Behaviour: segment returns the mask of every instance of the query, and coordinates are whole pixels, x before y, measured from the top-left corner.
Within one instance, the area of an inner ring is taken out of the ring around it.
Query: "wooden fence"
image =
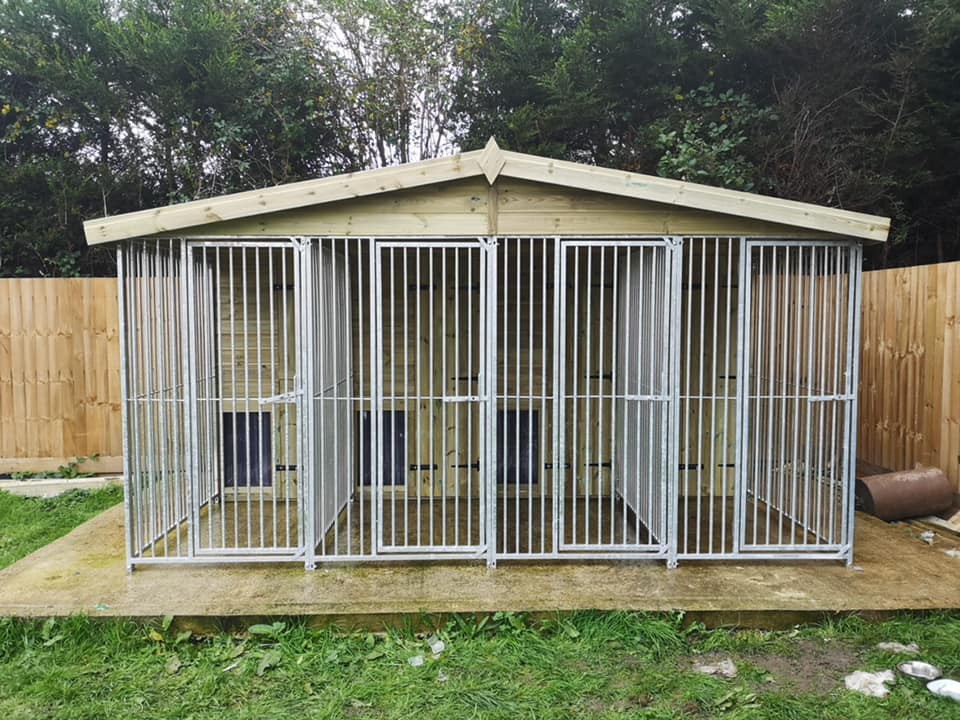
[[[859,420],[859,458],[893,469],[908,469],[919,463],[943,468],[958,489],[960,485],[960,262],[939,264],[864,273],[862,349]]]
[[[0,472],[52,469],[73,457],[100,454],[100,462],[83,467],[110,472],[121,470],[121,439],[116,281],[111,279],[36,279],[0,280]],[[864,279],[859,437],[859,456],[867,461],[895,469],[911,468],[916,462],[941,467],[960,489],[960,266],[959,262],[865,273]]]
[[[116,279],[110,278],[88,279],[0,279],[0,473],[27,470],[51,470],[73,458],[99,454],[100,460],[84,464],[81,469],[112,473],[122,468],[118,316]]]

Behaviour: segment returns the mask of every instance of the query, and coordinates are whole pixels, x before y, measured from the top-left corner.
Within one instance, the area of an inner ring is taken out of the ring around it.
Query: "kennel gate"
[[[644,558],[664,559],[850,557],[860,247],[855,243],[732,238],[528,237],[417,239],[330,237],[135,241],[118,250],[121,326],[128,557],[131,562],[295,560],[305,562],[423,559]]]

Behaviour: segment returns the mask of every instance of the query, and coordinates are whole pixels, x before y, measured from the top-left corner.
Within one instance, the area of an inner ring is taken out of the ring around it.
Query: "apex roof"
[[[172,232],[220,222],[481,176],[492,186],[500,176],[752,219],[882,243],[888,238],[890,222],[888,218],[727,189],[502,150],[492,137],[483,149],[430,160],[298,182],[86,221],[83,228],[89,245]]]

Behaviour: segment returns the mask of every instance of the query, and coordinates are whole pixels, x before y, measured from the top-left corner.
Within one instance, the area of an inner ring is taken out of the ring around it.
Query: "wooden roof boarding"
[[[843,237],[884,243],[890,230],[888,218],[664,178],[505,151],[491,138],[484,149],[430,160],[259,189],[87,221],[83,225],[89,245],[141,237],[168,236],[206,236],[217,228],[224,234],[266,234],[297,229],[299,234],[391,234],[377,229],[395,227],[404,235],[507,234],[509,227],[497,227],[501,204],[496,196],[498,187],[550,186],[578,198],[607,197],[621,220],[609,227],[600,222],[578,223],[553,219],[548,223],[534,223],[527,234],[630,234],[633,226],[637,234],[750,234],[807,237]],[[465,189],[475,205],[468,210],[482,222],[430,225],[414,212],[412,224],[397,218],[377,225],[356,216],[377,213],[383,208],[369,205],[374,198],[408,198],[411,189],[440,189],[446,186]],[[328,206],[340,209],[337,222],[319,215],[315,226],[301,215],[306,209],[322,210]],[[651,207],[660,209],[660,216],[650,224],[630,219],[630,208],[651,215]],[[275,228],[256,219],[275,215],[280,221]],[[477,189],[487,187],[491,197],[478,197]],[[583,203],[573,202],[572,213],[581,212]],[[301,211],[300,223],[294,221],[297,211]],[[481,204],[488,212],[476,213]],[[344,204],[350,211],[343,217]]]

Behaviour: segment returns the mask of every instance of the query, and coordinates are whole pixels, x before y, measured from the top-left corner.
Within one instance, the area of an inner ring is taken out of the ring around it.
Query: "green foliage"
[[[84,246],[81,220],[240,190],[429,157],[454,150],[479,148],[493,135],[506,148],[753,191],[894,217],[893,243],[871,251],[874,265],[960,258],[960,181],[953,159],[960,155],[960,8],[954,0],[695,0],[680,4],[651,0],[451,0],[312,0],[306,4],[283,0],[0,0],[0,276],[112,273],[111,251]]]
[[[100,455],[96,453],[88,457],[81,456],[75,458],[64,465],[59,465],[56,471],[21,471],[10,473],[11,478],[15,480],[42,479],[56,478],[71,479],[90,477],[94,474],[80,471],[81,465],[89,461],[96,461]]]
[[[950,164],[960,151],[960,86],[955,79],[960,57],[960,8],[947,0],[808,0],[789,2],[742,0],[695,0],[679,5],[648,0],[576,1],[560,4],[531,0],[491,0],[472,61],[457,91],[464,147],[480,147],[491,133],[512,149],[754,191],[894,217],[892,244],[872,250],[874,264],[960,258],[960,179]]]
[[[750,132],[763,132],[764,125],[777,118],[771,109],[757,107],[747,95],[734,93],[731,89],[717,94],[713,85],[709,84],[696,89],[685,95],[677,92],[677,110],[657,125],[657,146],[662,152],[657,168],[658,174],[684,180],[748,191],[756,189],[758,181],[763,182],[754,163],[745,152],[744,144],[748,142]]]

